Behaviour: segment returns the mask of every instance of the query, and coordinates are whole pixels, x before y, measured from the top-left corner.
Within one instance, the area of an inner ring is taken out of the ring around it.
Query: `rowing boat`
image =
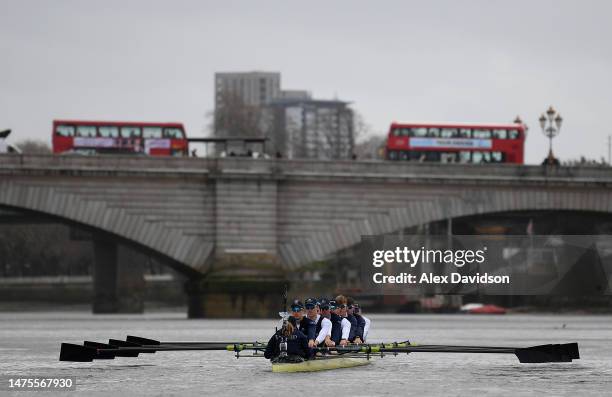
[[[278,373],[309,372],[354,367],[369,364],[374,356],[381,357],[388,355],[396,356],[400,353],[442,353],[513,354],[523,363],[569,362],[580,357],[577,343],[552,344],[524,347],[482,346],[430,345],[418,345],[409,342],[411,341],[312,348],[311,353],[317,353],[314,359],[304,361],[290,362],[296,358],[287,354],[287,337],[280,336],[278,343],[279,354],[272,362],[272,372]],[[137,357],[142,353],[152,353],[164,351],[205,351],[226,350],[234,353],[236,358],[245,357],[264,357],[269,344],[258,342],[249,343],[239,342],[162,342],[152,339],[136,336],[128,336],[125,340],[109,339],[108,343],[85,341],[80,345],[69,343],[62,343],[60,350],[60,361],[81,362],[91,362],[95,360],[108,360],[117,357]],[[283,321],[283,331],[288,325],[289,314],[285,311],[279,313]],[[285,288],[284,301],[286,308],[287,292]],[[284,335],[281,332],[277,331],[277,335]]]
[[[370,364],[371,360],[364,357],[353,357],[331,356],[325,356],[321,357],[316,357],[306,361],[295,363],[272,363],[272,372],[280,373],[311,372],[355,367]]]
[[[311,360],[295,363],[288,362],[284,363],[273,362],[272,372],[307,372],[354,367],[368,364],[373,357],[382,357],[386,355],[396,356],[400,353],[440,353],[513,354],[523,363],[536,363],[569,362],[580,357],[577,343],[551,344],[527,347],[433,345],[419,345],[408,342],[394,342],[390,343],[368,344],[313,348],[313,350],[324,355]],[[203,351],[226,350],[234,353],[236,357],[264,357],[262,353],[268,345],[260,342],[227,344],[223,342],[162,342],[142,337],[128,336],[125,341],[110,338],[108,343],[86,341],[81,345],[69,343],[62,343],[60,351],[60,361],[89,362],[96,360],[108,360],[117,357],[137,357],[141,354],[165,351]]]

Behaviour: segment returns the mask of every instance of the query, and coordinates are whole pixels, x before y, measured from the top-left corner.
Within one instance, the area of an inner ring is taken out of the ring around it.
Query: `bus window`
[[[491,161],[491,153],[489,152],[484,152],[476,151],[472,153],[472,162],[475,163],[487,163]]]
[[[404,161],[410,160],[409,159],[409,152],[405,151],[401,151],[403,152],[400,152],[400,159]]]
[[[504,129],[496,129],[494,130],[493,131],[493,138],[500,139],[507,139],[508,131]]]
[[[459,154],[459,162],[462,163],[469,163],[471,159],[471,152],[469,151],[460,151]]]
[[[427,128],[419,127],[417,128],[412,128],[412,135],[410,136],[419,137],[423,137],[427,136]]]
[[[427,137],[432,137],[436,138],[440,136],[440,130],[439,128],[431,127],[433,128],[429,128]]]
[[[183,134],[181,129],[177,128],[164,128],[164,136],[165,138],[174,139],[181,139],[183,138]]]
[[[415,161],[419,161],[424,154],[423,152],[419,151],[411,151],[410,154],[410,160]]]
[[[394,128],[392,132],[393,136],[397,136],[396,137],[401,135],[401,129],[399,128]]]
[[[440,152],[429,151],[431,152],[425,152],[425,161],[432,162],[440,162],[440,157],[441,159]]]
[[[441,162],[444,163],[455,163],[457,160],[457,153],[453,152],[441,152],[440,157],[441,155]]]
[[[162,137],[162,129],[159,127],[144,127],[143,130],[143,138],[148,139],[161,139]]]
[[[115,138],[119,136],[119,132],[118,127],[112,126],[99,126],[98,129],[100,136],[106,138]]]
[[[124,138],[133,138],[140,137],[141,133],[141,132],[139,127],[134,127],[122,126],[121,129],[121,137]]]
[[[510,140],[511,139],[517,139],[519,138],[519,134],[518,130],[513,129],[508,131]]]
[[[466,128],[461,128],[459,132],[459,136],[463,138],[471,138],[472,135],[471,130],[472,129]]]
[[[473,132],[473,138],[480,139],[490,139],[491,137],[491,131],[486,129],[474,129]]]
[[[56,135],[66,137],[70,137],[74,136],[75,132],[75,128],[74,126],[62,125],[58,125],[56,128]]]
[[[495,152],[491,152],[491,161],[495,163],[502,163],[503,161],[503,153],[498,151],[493,151]]]
[[[82,137],[96,137],[96,127],[94,126],[79,125],[78,127],[77,125],[77,136]]]
[[[453,128],[444,128],[441,130],[440,137],[445,138],[454,138],[458,136],[458,132],[457,129]]]
[[[398,156],[397,151],[389,151],[388,154],[389,159],[392,160],[397,160]]]

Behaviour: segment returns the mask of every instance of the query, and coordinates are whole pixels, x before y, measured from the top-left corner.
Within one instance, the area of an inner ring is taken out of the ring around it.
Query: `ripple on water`
[[[579,316],[513,315],[497,317],[410,315],[372,315],[371,342],[410,339],[423,344],[428,343],[522,346],[550,343],[579,342],[583,359],[572,363],[540,364],[519,364],[514,356],[425,353],[403,354],[376,359],[373,365],[314,374],[273,374],[265,359],[243,358],[236,360],[233,354],[221,351],[201,352],[165,352],[91,363],[60,363],[58,359],[60,342],[80,343],[84,340],[105,340],[133,334],[161,340],[267,340],[272,328],[278,323],[274,320],[209,320],[187,321],[182,314],[171,313],[140,316],[111,316],[95,317],[87,313],[66,313],[0,313],[0,328],[1,348],[0,373],[14,375],[37,375],[76,376],[78,390],[106,394],[141,395],[199,395],[205,394],[271,396],[282,390],[311,389],[314,379],[319,387],[329,387],[337,395],[403,395],[407,393],[425,395],[466,395],[470,394],[538,396],[545,393],[557,395],[600,395],[612,389],[612,339],[611,316]]]

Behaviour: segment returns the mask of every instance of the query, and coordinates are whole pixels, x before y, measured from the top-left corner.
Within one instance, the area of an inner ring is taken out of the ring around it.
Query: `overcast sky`
[[[536,119],[552,103],[566,120],[553,146],[560,159],[607,156],[607,138],[612,132],[612,64],[612,2],[604,1],[307,1],[84,1],[0,1],[0,129],[13,128],[12,142],[31,137],[49,142],[53,118],[184,122],[190,136],[203,135],[207,112],[213,108],[213,76],[215,71],[281,71],[283,89],[306,89],[319,99],[337,98],[350,101],[377,133],[384,133],[392,121],[455,121],[510,122],[519,114],[530,127],[526,148],[528,163],[541,162],[547,151],[547,142]]]

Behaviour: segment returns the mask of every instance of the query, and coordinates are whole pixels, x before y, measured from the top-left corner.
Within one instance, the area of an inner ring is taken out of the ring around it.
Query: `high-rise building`
[[[262,123],[262,112],[263,106],[279,96],[280,90],[280,72],[237,72],[227,73],[215,73],[215,100],[214,123],[214,134],[219,137],[243,136],[262,137],[266,135],[265,127]]]
[[[254,71],[252,72],[227,72],[215,73],[215,109],[218,109],[224,105],[224,97],[227,95],[234,95],[240,98],[245,105],[254,106],[260,106],[265,105],[269,100],[279,97],[281,77],[279,72],[264,72]]]
[[[266,146],[268,154],[279,154],[286,158],[341,159],[348,159],[353,156],[354,138],[353,111],[349,108],[349,102],[334,100],[317,100],[312,98],[310,92],[303,90],[281,90],[280,72],[225,72],[215,73],[215,135],[222,137],[235,137],[252,136],[269,138]]]
[[[276,152],[286,158],[339,159],[350,159],[353,155],[354,139],[353,111],[349,106],[349,102],[334,100],[318,100],[309,97],[302,99],[288,99],[281,98],[273,100],[266,106],[265,115],[265,121],[271,142],[269,146]]]

